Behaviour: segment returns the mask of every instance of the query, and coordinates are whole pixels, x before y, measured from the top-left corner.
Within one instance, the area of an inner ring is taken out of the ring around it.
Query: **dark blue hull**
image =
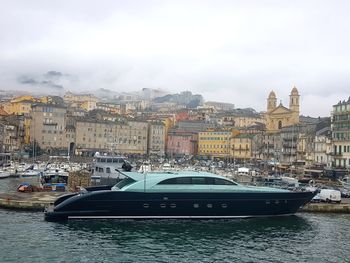
[[[59,198],[52,209],[45,212],[45,219],[49,221],[63,221],[69,219],[109,218],[122,219],[129,218],[137,219],[160,218],[227,218],[246,217],[269,216],[286,215],[295,213],[299,208],[310,201],[315,194],[311,192],[279,192],[263,193],[265,192],[249,193],[153,193],[114,191],[107,191],[102,191],[90,192],[85,194]]]

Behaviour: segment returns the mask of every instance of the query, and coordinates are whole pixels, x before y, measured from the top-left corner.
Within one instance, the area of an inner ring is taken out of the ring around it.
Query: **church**
[[[271,91],[267,100],[267,111],[265,115],[266,121],[266,130],[269,132],[277,132],[283,127],[288,126],[299,123],[299,110],[300,96],[295,86],[291,91],[289,103],[289,108],[282,105],[282,101],[277,107],[277,101],[276,94],[272,91]]]

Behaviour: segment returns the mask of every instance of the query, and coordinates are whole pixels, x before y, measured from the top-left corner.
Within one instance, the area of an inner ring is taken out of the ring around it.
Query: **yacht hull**
[[[314,196],[314,192],[257,192],[247,193],[243,192],[231,193],[226,192],[202,193],[167,193],[135,192],[103,190],[82,194],[78,194],[63,198],[56,201],[54,206],[45,211],[45,219],[48,221],[64,221],[70,219],[166,219],[170,218],[193,219],[208,219],[231,218],[274,216],[294,214],[302,206],[309,202]]]

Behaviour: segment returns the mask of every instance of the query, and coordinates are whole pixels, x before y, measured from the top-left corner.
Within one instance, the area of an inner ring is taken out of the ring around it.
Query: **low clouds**
[[[33,86],[31,87],[35,89],[39,89],[44,93],[46,93],[54,91],[56,96],[56,94],[64,93],[64,86],[61,84],[64,79],[65,78],[70,76],[57,71],[49,71],[39,76],[30,76],[24,75],[17,78],[18,83],[27,86]]]

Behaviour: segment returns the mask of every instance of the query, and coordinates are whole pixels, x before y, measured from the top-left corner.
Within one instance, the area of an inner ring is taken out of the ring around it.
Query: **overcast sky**
[[[186,90],[202,94],[205,100],[234,103],[238,107],[252,107],[259,111],[266,109],[266,99],[270,91],[274,90],[279,101],[288,107],[290,91],[294,85],[298,88],[301,98],[301,114],[313,116],[329,116],[333,104],[350,96],[350,1],[329,0],[301,1],[265,1],[261,0],[197,1],[98,0],[36,1],[0,0],[0,89],[25,90],[41,89],[63,91],[86,91],[105,88],[120,92],[125,91],[138,91],[144,88],[160,88],[173,93]]]

